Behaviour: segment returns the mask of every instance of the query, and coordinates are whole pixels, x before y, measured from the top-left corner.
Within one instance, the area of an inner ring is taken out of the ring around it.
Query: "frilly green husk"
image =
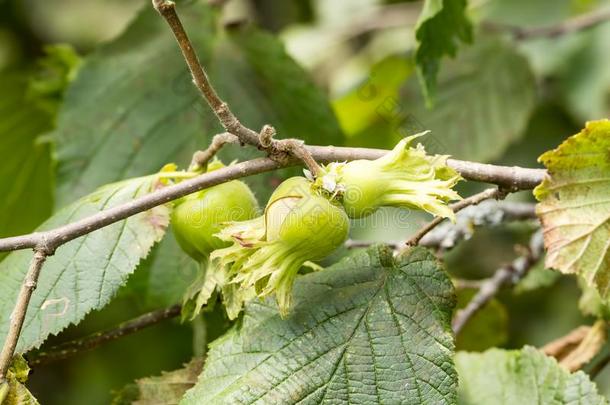
[[[347,237],[349,229],[349,220],[344,210],[326,198],[312,191],[311,183],[302,177],[296,177],[287,180],[281,184],[271,197],[263,215],[252,220],[228,223],[216,236],[224,241],[232,243],[229,247],[212,252],[206,273],[204,288],[200,291],[197,305],[204,305],[216,290],[221,292],[229,318],[235,319],[241,310],[244,302],[254,296],[261,298],[275,294],[281,316],[284,317],[288,315],[292,299],[292,288],[299,269],[307,262],[324,258],[342,244]]]
[[[382,206],[419,209],[435,215],[455,220],[455,215],[448,205],[449,201],[462,199],[452,188],[463,178],[446,164],[448,156],[442,155],[428,156],[421,144],[411,148],[412,141],[426,133],[420,133],[403,139],[389,152],[377,160],[357,160],[345,163],[331,163],[323,167],[323,173],[315,180],[314,187],[341,198],[348,216],[352,218],[361,218],[371,214]]]

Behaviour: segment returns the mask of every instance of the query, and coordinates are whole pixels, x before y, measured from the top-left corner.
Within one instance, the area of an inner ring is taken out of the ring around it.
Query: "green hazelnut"
[[[205,261],[212,250],[227,246],[229,244],[214,235],[220,231],[222,222],[246,220],[255,217],[258,213],[258,204],[254,195],[246,184],[237,180],[235,180],[209,188],[188,196],[181,200],[172,211],[171,222],[176,239],[183,250],[197,261]]]
[[[229,317],[235,317],[239,313],[242,303],[235,299],[235,295],[226,296],[224,286],[228,284],[239,285],[238,290],[228,291],[233,294],[239,291],[243,297],[255,294],[261,298],[274,293],[282,316],[287,316],[291,304],[292,286],[299,270],[305,262],[322,259],[342,244],[347,237],[349,230],[349,220],[343,208],[312,189],[312,184],[306,178],[296,177],[287,180],[278,187],[270,199],[263,216],[257,219],[227,225],[218,235],[222,240],[234,242],[231,246],[214,251],[211,255],[210,277],[215,279],[219,287],[223,288],[223,295]]]

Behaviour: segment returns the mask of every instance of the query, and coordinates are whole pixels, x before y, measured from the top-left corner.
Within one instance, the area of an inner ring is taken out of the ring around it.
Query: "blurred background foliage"
[[[442,60],[433,107],[427,108],[416,76],[413,55],[416,44],[414,30],[423,2],[392,0],[230,0],[216,16],[187,12],[196,0],[178,2],[198,50],[220,92],[246,124],[256,127],[268,122],[277,127],[280,137],[299,137],[310,143],[391,148],[400,137],[431,128],[425,142],[429,151],[482,162],[538,167],[537,157],[583,127],[585,120],[607,118],[610,107],[610,21],[583,31],[552,37],[515,38],[507,27],[527,28],[559,24],[575,16],[606,9],[610,2],[598,0],[470,0],[467,12],[476,25],[473,44],[461,44],[456,57]],[[195,92],[169,31],[152,11],[148,0],[0,0],[0,157],[0,237],[29,232],[61,206],[105,183],[154,171],[170,160],[184,166],[195,148],[204,146],[219,128]],[[168,321],[86,353],[34,369],[28,387],[43,404],[103,404],[132,380],[177,368],[195,355],[204,355],[206,344],[231,327],[218,309],[192,324]],[[519,348],[524,344],[541,345],[590,320],[578,311],[579,289],[572,277],[558,277],[539,268],[512,291],[505,291],[474,319],[456,341],[459,349],[480,351],[492,346]],[[46,342],[44,348],[103,329],[148,311],[176,303],[195,272],[194,264],[178,249],[170,233],[142,264],[110,305]],[[534,227],[524,223],[478,230],[472,238],[445,255],[450,275],[466,279],[485,278],[516,256],[515,245],[526,243]],[[421,214],[387,209],[353,224],[352,239],[387,241],[402,240],[429,218]],[[262,202],[287,171],[248,179]],[[230,147],[222,155],[225,160],[252,157],[252,152]],[[596,377],[602,391],[610,395],[607,370]],[[480,190],[481,185],[463,183],[459,190],[465,194]],[[461,291],[458,304],[464,306],[473,291]],[[510,198],[533,202],[531,194],[519,193]],[[345,248],[334,254],[329,263],[346,254]]]

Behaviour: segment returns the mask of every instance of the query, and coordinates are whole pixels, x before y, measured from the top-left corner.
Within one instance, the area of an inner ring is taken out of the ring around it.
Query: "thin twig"
[[[464,209],[458,213],[456,224],[447,222],[437,227],[419,241],[419,245],[436,249],[440,252],[444,252],[450,250],[463,240],[470,238],[477,227],[493,227],[511,221],[533,220],[537,218],[535,214],[535,203],[529,203],[488,200],[482,202],[478,205]],[[347,249],[366,248],[378,243],[382,243],[394,249],[398,249],[405,242],[401,241],[378,241],[349,239],[343,244]]]
[[[227,132],[214,136],[210,145],[204,150],[195,152],[188,170],[195,171],[201,169],[205,169],[208,163],[220,150],[225,144],[232,143],[236,143],[240,140],[234,135]]]
[[[541,231],[537,231],[531,238],[527,254],[516,259],[511,264],[502,267],[495,272],[494,276],[484,282],[479,290],[464,309],[458,311],[453,319],[452,326],[453,330],[456,335],[461,331],[471,317],[475,315],[480,310],[498,293],[501,287],[507,284],[515,284],[525,276],[529,270],[540,258],[543,252],[543,240]]]
[[[177,41],[184,58],[191,73],[195,85],[199,90],[225,129],[229,132],[236,135],[243,143],[258,146],[258,133],[244,126],[231,111],[228,106],[219,96],[209,80],[187,35],[182,23],[175,10],[175,6],[174,2],[165,0],[153,0],[153,6],[166,21],[171,29]]]
[[[535,209],[535,203],[510,202],[491,200],[481,202],[478,206],[472,206],[462,210],[458,215],[455,223],[447,222],[443,223],[427,234],[419,241],[419,245],[434,248],[440,253],[448,251],[454,248],[461,241],[469,239],[477,228],[482,227],[494,227],[506,222],[513,221],[536,220]]]
[[[498,199],[503,199],[507,193],[504,190],[494,187],[485,190],[470,197],[466,198],[451,205],[450,207],[454,213],[456,213],[469,206],[476,205],[485,200],[493,198]],[[407,248],[411,246],[416,246],[423,237],[429,232],[442,222],[443,222],[445,218],[438,216],[422,227],[405,243]]]
[[[152,0],[153,6],[166,21],[173,33],[193,78],[193,82],[223,126],[228,132],[237,136],[242,143],[252,145],[267,152],[270,158],[279,162],[283,162],[290,156],[300,158],[315,177],[320,171],[320,167],[301,141],[290,139],[277,141],[272,140],[266,145],[260,141],[273,128],[267,124],[260,133],[244,126],[230,109],[227,103],[222,100],[210,82],[206,73],[202,66],[180,19],[176,12],[174,2],[166,0]]]
[[[277,152],[287,154],[295,157],[303,162],[315,178],[318,177],[322,169],[309,151],[305,146],[303,141],[296,139],[286,139],[281,141],[274,141],[274,147]]]
[[[524,27],[514,26],[485,22],[483,26],[493,31],[508,31],[518,40],[525,40],[535,38],[554,38],[573,33],[590,29],[600,24],[610,20],[610,9],[607,8],[598,10],[569,19],[554,25],[538,27]]]
[[[24,321],[28,305],[33,292],[36,288],[38,277],[42,267],[47,257],[48,252],[41,250],[36,250],[31,261],[30,266],[20,290],[13,310],[10,317],[9,329],[0,356],[0,382],[4,381],[7,372],[11,364]]]
[[[95,333],[83,338],[63,343],[44,351],[37,352],[32,356],[28,356],[28,364],[31,366],[41,365],[67,358],[77,354],[91,350],[99,346],[110,342],[120,338],[137,332],[143,329],[157,324],[165,320],[179,316],[181,311],[181,305],[177,304],[170,307],[150,312],[142,315],[136,318],[122,323],[114,328],[104,331]]]
[[[295,160],[279,163],[269,158],[258,158],[233,165],[183,181],[180,183],[162,188],[126,203],[116,206],[71,223],[50,230],[0,239],[0,252],[40,247],[50,252],[69,241],[144,211],[206,188],[232,180],[295,165]],[[511,183],[515,189],[530,189],[542,181],[545,175],[545,170],[498,166],[453,160],[449,160],[448,165],[458,171],[464,178],[475,181],[494,182],[502,186]],[[388,152],[380,149],[326,147],[307,147],[318,162],[346,161],[358,159],[375,159]],[[483,173],[489,167],[490,173]]]

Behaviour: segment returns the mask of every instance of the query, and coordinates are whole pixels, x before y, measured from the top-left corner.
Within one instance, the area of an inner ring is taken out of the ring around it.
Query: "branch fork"
[[[281,164],[292,157],[301,160],[315,176],[321,171],[319,166],[301,141],[290,139],[278,141],[273,140],[276,130],[269,125],[265,125],[259,133],[243,125],[232,111],[227,103],[222,100],[210,82],[208,77],[195,52],[191,42],[175,9],[175,3],[167,0],[152,0],[153,6],[166,21],[173,33],[190,71],[195,85],[227,132],[237,137],[242,144],[249,144],[267,152],[269,158]]]

